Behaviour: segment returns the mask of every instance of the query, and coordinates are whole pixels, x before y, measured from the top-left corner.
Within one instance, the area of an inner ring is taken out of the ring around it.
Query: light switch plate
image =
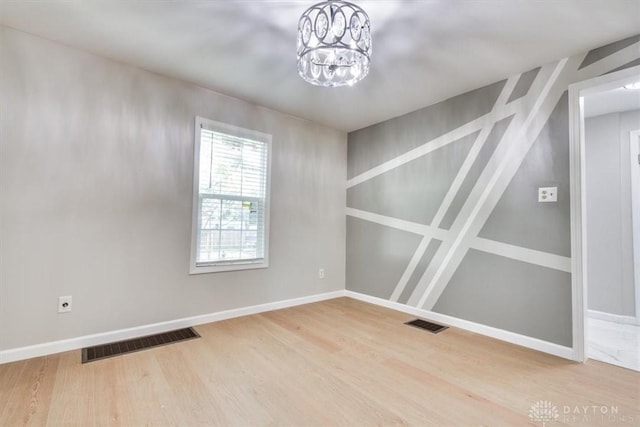
[[[539,188],[538,189],[538,202],[557,202],[557,187],[541,187]]]

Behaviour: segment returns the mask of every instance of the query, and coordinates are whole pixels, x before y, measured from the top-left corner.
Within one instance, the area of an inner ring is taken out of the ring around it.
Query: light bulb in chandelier
[[[300,18],[298,26],[297,53],[297,65],[300,76],[309,83],[319,86],[333,87],[351,85],[363,79],[369,72],[371,52],[371,41],[370,20],[365,11],[358,6],[345,1],[331,0],[316,4],[305,11]]]

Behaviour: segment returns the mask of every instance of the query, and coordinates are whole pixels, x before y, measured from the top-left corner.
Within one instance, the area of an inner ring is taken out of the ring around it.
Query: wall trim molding
[[[82,348],[117,341],[164,332],[176,329],[194,326],[255,314],[336,298],[344,296],[344,289],[336,291],[250,306],[172,320],[123,329],[94,334],[28,346],[9,349],[0,351],[0,364],[23,360]]]
[[[550,354],[566,359],[575,360],[574,350],[572,348],[511,332],[473,322],[399,303],[347,290],[345,290],[345,296],[355,299],[420,317],[430,321],[436,322],[497,339],[524,347]]]
[[[636,324],[640,324],[640,197],[637,196],[640,194],[640,171],[636,162],[640,162],[640,129],[631,131],[629,135],[630,163],[632,211],[631,227],[632,231],[632,251],[634,276],[635,308],[635,312]]]
[[[588,309],[587,312],[587,317],[600,320],[612,322],[620,324],[633,325],[640,325],[640,319],[637,317],[625,315],[620,315],[609,313]]]

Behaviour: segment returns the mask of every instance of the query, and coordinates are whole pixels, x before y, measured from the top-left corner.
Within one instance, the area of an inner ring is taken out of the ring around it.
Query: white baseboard
[[[575,360],[574,352],[571,348],[491,327],[433,312],[347,290],[337,291],[257,305],[146,325],[29,346],[0,351],[0,364],[63,352],[101,344],[169,331],[175,329],[182,328],[291,307],[345,296],[410,314],[432,321],[473,332],[568,359]]]
[[[563,346],[538,339],[484,325],[461,319],[391,301],[347,290],[345,296],[366,302],[414,315],[435,322],[469,331],[494,338],[511,343],[571,360],[576,360],[573,348]]]
[[[593,310],[587,310],[587,314],[590,318],[612,322],[621,324],[636,325],[640,325],[640,320],[638,317],[622,315],[618,315],[599,311]]]
[[[345,296],[343,290],[268,303],[185,318],[96,334],[40,344],[0,351],[0,364],[63,352],[106,343],[170,331],[170,330],[189,327],[249,315],[255,314],[316,302]]]

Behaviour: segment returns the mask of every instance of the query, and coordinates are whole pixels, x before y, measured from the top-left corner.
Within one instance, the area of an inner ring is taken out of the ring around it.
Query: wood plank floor
[[[0,426],[174,425],[178,426],[329,425],[367,426],[372,425],[543,425],[529,419],[529,408],[541,399],[551,402],[558,410],[558,419],[545,425],[640,425],[640,373],[593,361],[582,365],[453,328],[436,335],[403,324],[408,315],[347,298],[338,299],[195,327],[203,338],[81,365],[79,350],[0,366]]]

